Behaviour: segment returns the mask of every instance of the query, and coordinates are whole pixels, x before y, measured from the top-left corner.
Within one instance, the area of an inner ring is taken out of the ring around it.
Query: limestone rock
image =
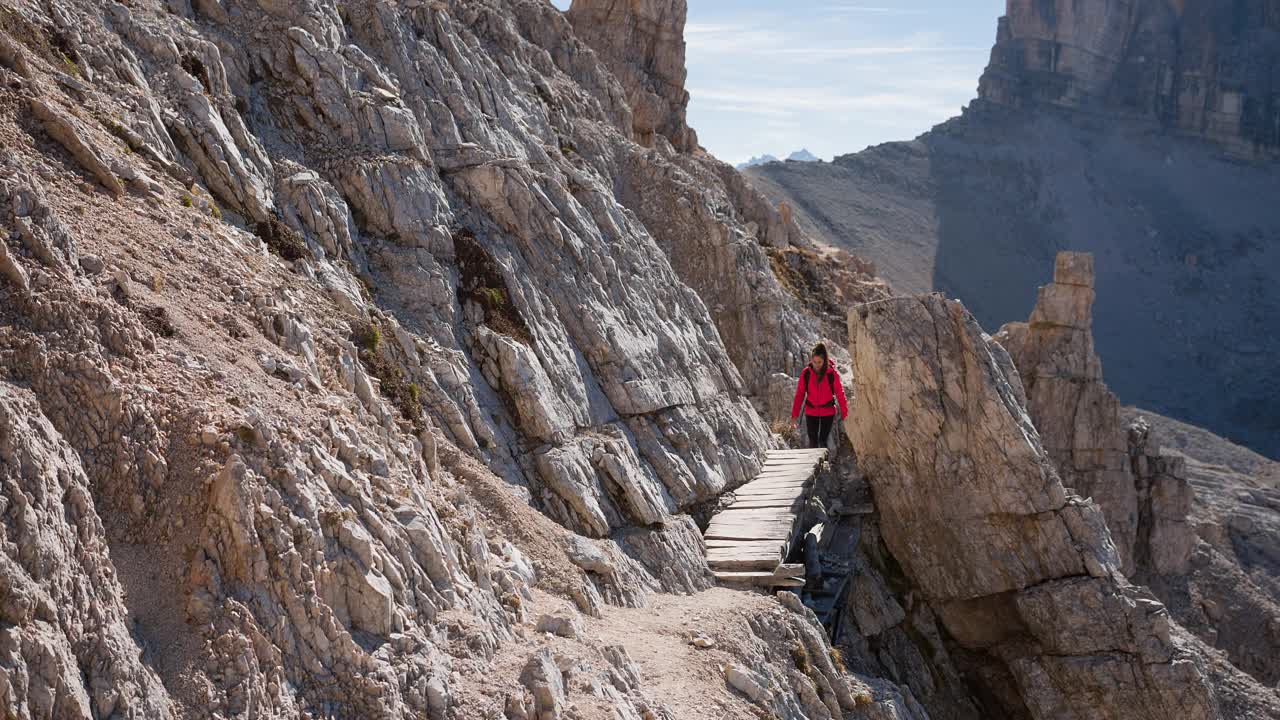
[[[32,393],[0,380],[0,536],[0,620],[6,627],[1,634],[0,697],[4,697],[6,714],[21,720],[52,717],[85,720],[101,717],[142,718],[174,718],[174,708],[157,675],[141,661],[142,650],[131,633],[131,623],[107,548],[104,529],[93,500],[89,481],[74,450],[46,418]]]
[[[1138,497],[1139,520],[1136,564],[1156,575],[1184,576],[1191,570],[1191,559],[1196,543],[1196,534],[1190,519],[1194,503],[1195,493],[1188,479],[1185,462],[1182,458],[1163,455],[1158,445],[1152,441],[1148,424],[1140,418],[1127,427],[1130,466]]]
[[[1137,491],[1129,468],[1127,439],[1119,415],[1119,402],[1102,381],[1102,366],[1094,347],[1091,329],[1094,294],[1093,258],[1090,254],[1063,252],[1058,254],[1053,284],[1042,287],[1028,323],[1009,323],[994,337],[1009,353],[1021,379],[1026,397],[1026,408],[1065,485],[1082,496],[1092,498],[1102,509],[1126,574],[1134,573],[1139,516]]]
[[[1156,0],[1091,0],[1083,2],[1017,0],[1008,4],[1006,15],[999,20],[996,44],[978,90],[983,99],[997,104],[1032,107],[1041,104],[1087,107],[1101,106],[1118,113],[1140,113],[1180,131],[1197,134],[1244,153],[1275,149],[1280,141],[1274,127],[1278,111],[1263,101],[1269,82],[1266,68],[1276,60],[1276,48],[1262,39],[1264,23],[1254,19],[1259,11],[1222,1],[1193,6]],[[1233,27],[1249,28],[1249,32],[1226,30]]]
[[[684,86],[686,76],[684,30],[687,11],[686,0],[587,0],[573,3],[566,14],[576,33],[602,57],[625,90],[636,137],[649,145],[655,133],[662,134],[677,150],[690,151],[697,147],[696,134],[686,125],[686,112],[689,96]]]
[[[568,638],[576,638],[583,635],[583,627],[581,617],[574,611],[562,611],[552,614],[543,615],[539,619],[536,627],[538,632],[543,632]]]
[[[1034,717],[1160,718],[1170,707],[1183,717],[1216,718],[1221,716],[1193,657],[1170,642],[1167,615],[1159,603],[1131,590],[1117,571],[1116,553],[1096,508],[1066,493],[1036,431],[1014,392],[975,320],[958,304],[935,295],[899,298],[860,306],[850,311],[849,330],[856,391],[847,427],[873,490],[888,548],[940,617],[945,630],[979,657],[981,681],[1001,704],[1021,705]]]
[[[528,662],[521,676],[521,681],[528,687],[534,698],[534,711],[538,720],[559,720],[567,709],[566,693],[562,674],[551,651],[544,649],[533,656]]]
[[[1124,427],[1117,398],[1103,384],[1101,363],[1095,350],[1091,333],[1094,278],[1093,255],[1063,251],[1057,257],[1053,284],[1042,287],[1028,323],[1009,323],[994,337],[1009,353],[1025,388],[1027,409],[1065,484],[1082,495],[1090,496],[1101,506],[1127,575],[1140,571],[1164,575],[1186,574],[1195,537],[1189,523],[1193,494],[1177,459],[1163,459],[1146,447],[1147,433],[1143,427]]]
[[[89,143],[84,139],[82,131],[78,130],[75,123],[55,107],[36,98],[32,98],[30,104],[32,112],[42,124],[46,132],[67,149],[74,159],[111,192],[117,195],[123,194],[124,188],[117,177]]]

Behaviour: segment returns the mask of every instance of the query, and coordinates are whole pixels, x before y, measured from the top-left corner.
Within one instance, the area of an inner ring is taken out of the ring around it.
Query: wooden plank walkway
[[[795,578],[790,566],[783,566],[795,534],[795,524],[803,508],[816,469],[827,453],[826,449],[769,451],[765,464],[756,478],[734,491],[736,502],[713,517],[704,535],[708,564],[719,581],[752,584],[785,584],[785,578]]]

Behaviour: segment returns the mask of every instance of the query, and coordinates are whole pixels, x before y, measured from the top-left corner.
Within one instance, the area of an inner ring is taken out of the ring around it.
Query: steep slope
[[[800,363],[818,324],[774,276],[766,246],[786,249],[795,230],[729,169],[702,155],[678,153],[663,135],[638,136],[626,89],[553,7],[540,1],[363,4],[218,1],[105,3],[61,1],[0,4],[0,381],[3,385],[4,671],[0,702],[7,717],[561,717],[574,704],[627,718],[666,717],[626,653],[593,640],[609,630],[578,619],[644,605],[654,592],[698,592],[711,586],[697,529],[685,511],[748,478],[774,441],[747,397],[767,373]],[[877,700],[855,712],[851,681],[831,664],[763,651],[800,637],[826,659],[825,640],[802,611],[771,602],[746,607],[722,660],[741,671],[701,687],[737,710],[755,704],[783,718],[894,712]],[[714,277],[672,252],[688,236],[721,264]],[[664,177],[665,208],[643,206],[637,189]],[[685,236],[648,230],[640,218],[662,212]],[[583,638],[548,648],[536,627]],[[679,37],[682,11],[661,34]]]
[[[963,115],[910,142],[884,144],[825,163],[764,165],[745,172],[775,203],[787,202],[800,226],[823,241],[869,259],[894,287],[905,292],[936,290],[961,298],[987,328],[1025,317],[1029,306],[1025,288],[1045,281],[1055,252],[1066,249],[1092,252],[1099,260],[1098,301],[1105,307],[1094,327],[1098,350],[1108,367],[1108,381],[1122,399],[1210,430],[1272,457],[1280,457],[1279,375],[1270,359],[1280,348],[1269,324],[1280,306],[1271,278],[1280,268],[1280,218],[1269,200],[1280,188],[1275,162],[1277,112],[1274,94],[1280,50],[1280,16],[1268,2],[1034,2],[1018,0],[1010,2],[978,97]]]

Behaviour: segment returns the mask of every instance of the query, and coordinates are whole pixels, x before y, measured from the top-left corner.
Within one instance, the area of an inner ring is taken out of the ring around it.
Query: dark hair
[[[824,361],[828,360],[828,352],[825,343],[819,342],[813,348],[811,352],[811,356],[818,356],[822,357]]]

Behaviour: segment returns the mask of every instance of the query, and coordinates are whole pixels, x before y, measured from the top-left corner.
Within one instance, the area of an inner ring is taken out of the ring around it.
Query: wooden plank
[[[765,510],[757,509],[737,509],[731,508],[714,517],[708,527],[715,527],[726,524],[749,524],[755,522],[785,522],[790,523],[794,521],[797,514],[786,509]]]
[[[796,514],[786,507],[741,507],[732,506],[727,510],[722,512],[713,519],[707,527],[713,527],[718,524],[731,523],[791,523],[796,519]]]
[[[808,473],[771,473],[758,476],[742,486],[747,486],[771,482],[781,482],[808,483],[813,476]]]
[[[766,479],[790,478],[801,479],[807,479],[813,477],[813,473],[806,470],[802,471],[790,470],[772,470],[768,471],[763,471],[746,484]]]
[[[708,529],[706,537],[713,539],[753,540],[785,540],[791,537],[794,524],[787,522],[770,524],[760,523],[734,524],[725,524]]]
[[[730,507],[714,517],[708,527],[713,527],[719,524],[730,523],[740,524],[761,521],[781,521],[792,522],[797,514],[787,509],[780,509],[768,510]]]
[[[708,529],[706,537],[716,539],[751,540],[773,540],[781,542],[791,537],[793,526],[792,522],[780,522],[774,523],[754,522],[756,523],[732,524],[727,523]]]
[[[760,499],[735,502],[731,507],[736,508],[752,509],[773,508],[783,508],[796,510],[799,503],[799,498],[787,498],[785,499]]]
[[[772,478],[787,477],[801,478],[806,479],[812,477],[813,473],[808,469],[784,468],[770,469],[763,470],[748,482],[755,482],[762,479]]]
[[[777,487],[800,488],[806,487],[809,483],[807,478],[791,477],[778,477],[776,478],[765,478],[756,480],[740,487],[739,489],[751,489],[767,487]]]
[[[794,523],[797,514],[786,508],[742,508],[732,507],[717,516],[708,527],[718,527],[727,524],[734,524],[738,525],[749,524]]]
[[[752,478],[749,482],[754,482],[762,479],[783,477],[808,478],[813,477],[814,474],[811,469],[802,467],[798,468],[794,467],[783,467],[779,468],[766,468]]]
[[[706,543],[709,550],[712,549],[738,549],[746,551],[765,550],[780,551],[785,548],[785,543],[780,541],[772,540],[748,541],[726,540],[708,540]]]
[[[721,583],[747,585],[773,587],[801,587],[805,586],[805,580],[800,578],[770,579],[764,582],[750,573],[736,572],[712,572],[716,579]]]
[[[760,570],[754,571],[717,571],[712,573],[718,581],[723,582],[775,587],[779,586],[790,587],[802,587],[805,583],[804,566],[799,564],[781,565],[771,571]]]
[[[708,566],[714,571],[756,571],[771,572],[773,568],[777,566],[781,559],[781,556],[708,556]]]
[[[777,457],[775,458],[768,458],[761,467],[761,471],[771,468],[793,467],[808,468],[816,468],[822,461],[816,458],[784,457]]]

